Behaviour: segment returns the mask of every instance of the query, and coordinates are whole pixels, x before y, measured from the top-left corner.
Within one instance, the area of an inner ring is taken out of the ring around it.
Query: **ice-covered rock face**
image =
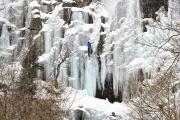
[[[36,55],[34,60],[31,61],[33,63],[28,63],[29,66],[36,65],[33,69],[36,75],[39,79],[47,80],[56,76],[59,70],[60,74],[58,78],[59,83],[62,82],[67,86],[71,86],[77,89],[86,89],[89,95],[100,98],[107,99],[111,102],[124,100],[125,96],[132,97],[133,92],[127,85],[128,80],[142,81],[153,76],[151,65],[151,50],[138,42],[142,42],[145,37],[153,38],[149,40],[155,40],[155,33],[156,29],[146,25],[146,31],[148,32],[143,33],[143,21],[148,22],[153,24],[154,20],[152,19],[146,19],[142,20],[143,17],[151,17],[155,15],[154,11],[158,10],[161,5],[167,5],[167,2],[157,1],[152,0],[151,2],[138,0],[112,0],[92,1],[89,6],[87,6],[91,1],[86,0],[83,8],[75,7],[73,0],[55,1],[57,0],[51,1],[46,0],[40,1],[28,1],[20,0],[14,1],[6,0],[0,5],[2,10],[6,10],[4,14],[9,13],[8,16],[3,16],[0,23],[0,43],[1,55],[7,53],[10,55],[15,54],[11,52],[14,50],[16,54],[16,59],[24,51],[31,51]],[[93,42],[92,47],[93,51],[92,55],[88,58],[87,43],[89,41]],[[171,9],[167,14],[173,18],[177,18],[178,15]],[[171,8],[179,4],[178,0],[168,2]],[[26,60],[30,61],[30,57],[25,56]],[[158,6],[150,6],[153,2]],[[62,4],[68,2],[74,4]],[[60,68],[57,69],[59,64],[61,64]],[[67,59],[65,55],[69,55]],[[148,14],[150,10],[152,13]],[[35,51],[31,49],[38,49]]]
[[[40,13],[40,5],[35,1],[33,2],[31,2],[29,6],[29,14],[28,12],[29,16],[29,19],[28,17],[29,21],[30,21],[28,27],[29,25],[28,29],[33,30],[35,30],[40,31],[42,28],[41,18]]]
[[[171,56],[171,52],[163,52],[155,59],[153,58],[155,49],[151,47],[150,48],[145,45],[145,42],[152,43],[159,45],[163,40],[168,38],[172,33],[171,31],[159,29],[151,26],[156,26],[158,22],[164,26],[170,20],[180,19],[179,10],[174,8],[179,8],[180,4],[179,0],[168,0],[169,9],[167,14],[167,0],[104,0],[100,1],[96,0],[81,0],[74,2],[74,0],[36,0],[38,1],[32,0],[0,0],[0,57],[7,56],[12,61],[16,61],[21,60],[23,69],[27,69],[31,71],[32,76],[31,77],[32,81],[36,77],[39,79],[45,80],[54,79],[58,73],[60,73],[57,80],[61,85],[61,83],[79,90],[86,90],[89,96],[105,99],[111,102],[117,101],[121,102],[125,99],[131,98],[136,95],[134,88],[135,86],[130,86],[128,82],[141,82],[145,79],[151,78],[155,75],[153,70],[159,71],[163,65],[162,63],[167,57]],[[90,106],[85,107],[81,106],[74,110],[77,118],[91,118],[91,113],[95,114],[97,110],[93,110]],[[93,55],[88,56],[88,50],[87,43],[88,41],[92,42]],[[97,114],[94,119],[99,118],[101,119],[109,117],[103,114]],[[168,43],[165,47],[169,47]],[[164,66],[168,65],[167,62]],[[163,4],[165,7],[161,7]]]
[[[1,0],[0,3],[1,3],[0,18],[0,29],[1,27],[0,34],[2,35],[0,39],[1,43],[1,51],[5,51],[0,53],[0,56],[8,57],[10,61],[16,59],[18,54],[19,54],[22,46],[20,46],[21,42],[22,43],[24,35],[24,28],[23,28],[25,25],[25,19],[24,19],[26,14],[25,9],[24,10],[25,5],[23,1],[19,1],[17,5],[17,3],[12,3],[10,0],[8,4],[8,1],[5,1]],[[18,43],[19,44],[18,49],[17,47]]]
[[[179,7],[180,9],[180,1],[178,0],[169,0],[168,5],[169,5],[168,16],[169,16],[171,20],[179,19],[180,18],[179,14],[180,10]]]
[[[59,80],[64,82],[65,84],[73,87],[77,89],[86,89],[90,96],[95,96],[101,98],[108,98],[110,102],[117,101],[122,101],[123,97],[125,93],[123,93],[126,84],[126,80],[130,80],[131,73],[134,80],[143,81],[143,79],[150,77],[150,68],[144,69],[144,65],[145,58],[140,56],[144,53],[144,48],[140,44],[136,44],[136,38],[138,34],[142,32],[141,20],[140,3],[138,0],[130,1],[126,0],[122,1],[115,1],[111,3],[115,9],[109,7],[112,6],[107,6],[109,1],[105,0],[103,4],[104,4],[108,11],[100,5],[96,6],[89,6],[84,9],[78,8],[64,8],[60,6],[56,7],[63,15],[59,18],[55,17],[50,18],[47,23],[47,28],[45,40],[46,46],[46,55],[49,57],[45,64],[46,68],[46,78],[51,75],[54,76],[56,73],[56,64],[54,64],[54,60],[59,59],[56,51],[60,51],[61,48],[56,49],[57,45],[61,46],[65,42],[67,43],[70,50],[73,51],[77,51],[61,66],[60,70],[61,74],[60,75]],[[86,43],[89,41],[93,41],[93,53],[89,59],[87,53],[87,48]],[[57,28],[54,26],[53,22],[58,23],[61,19],[65,21],[65,25],[62,30],[58,30],[63,23]],[[130,70],[126,68],[139,66],[137,68]],[[62,34],[65,34],[62,36],[57,36],[58,31]],[[39,62],[42,62],[45,55],[40,57],[41,58]],[[90,16],[92,16],[92,22],[89,22]],[[54,16],[56,14],[52,12]],[[64,31],[64,33],[60,32]],[[52,41],[54,44],[53,46]]]

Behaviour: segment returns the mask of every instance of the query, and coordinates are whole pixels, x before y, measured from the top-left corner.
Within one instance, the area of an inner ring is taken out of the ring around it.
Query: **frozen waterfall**
[[[83,8],[63,8],[61,4],[56,7],[52,13],[51,17],[45,22],[44,26],[43,31],[45,31],[45,54],[40,57],[39,62],[42,63],[45,59],[46,78],[53,77],[56,73],[54,62],[58,59],[58,55],[61,54],[63,48],[62,46],[66,43],[68,48],[72,52],[76,51],[70,56],[68,60],[61,65],[60,73],[59,82],[64,82],[65,85],[71,86],[77,89],[87,89],[89,96],[96,96],[96,90],[99,89],[103,90],[106,86],[105,85],[106,82],[113,82],[113,93],[116,98],[121,91],[122,93],[123,85],[128,78],[128,73],[127,66],[134,58],[139,57],[140,53],[136,53],[136,51],[141,46],[134,44],[134,40],[135,36],[141,32],[141,17],[139,0],[129,0],[117,1],[111,2],[112,6],[108,6],[108,1],[105,0],[103,3],[105,7],[99,4],[98,5],[94,4]],[[93,52],[90,58],[88,57],[87,48],[87,42],[89,41],[93,42],[92,49],[93,47]],[[97,53],[99,52],[100,40],[103,42],[102,47],[101,54]],[[59,13],[63,13],[67,10],[67,14],[59,15]],[[107,36],[102,39],[103,35]],[[63,18],[67,18],[68,22]]]
[[[136,35],[142,31],[141,28],[141,20],[140,5],[139,0],[123,0],[125,1],[120,1],[116,2],[113,13],[112,17],[110,19],[110,28],[108,36],[104,39],[105,43],[103,53],[106,55],[102,55],[101,58],[103,60],[101,66],[101,80],[102,84],[105,83],[107,73],[108,74],[112,74],[113,78],[113,83],[114,95],[118,97],[119,91],[122,91],[123,87],[123,82],[124,84],[127,79],[128,81],[128,73],[127,66],[134,58],[138,57],[138,54],[134,52],[139,48],[139,46],[134,44],[134,39]]]
[[[10,13],[7,17],[9,21],[2,19],[2,30],[0,38],[0,50],[7,53],[14,50],[25,51],[29,49],[31,45],[37,43],[41,45],[41,51],[35,64],[39,64],[42,69],[37,68],[37,76],[39,79],[48,80],[55,77],[57,73],[57,65],[62,62],[60,69],[60,74],[58,78],[58,81],[79,90],[86,90],[90,96],[98,97],[103,99],[115,97],[119,100],[122,99],[129,80],[142,81],[138,79],[140,75],[145,79],[153,76],[152,63],[154,53],[155,49],[153,48],[149,48],[143,44],[146,38],[151,42],[158,44],[163,40],[161,39],[156,40],[157,35],[158,37],[157,31],[167,38],[170,32],[161,30],[147,25],[143,26],[142,24],[146,22],[154,25],[153,19],[149,18],[142,19],[142,12],[140,9],[140,0],[110,0],[94,1],[87,6],[81,8],[72,3],[72,0],[66,3],[54,1],[38,1],[27,0],[29,1],[19,0],[15,1],[9,0],[0,0],[0,9],[6,10],[6,13]],[[173,11],[180,4],[178,0],[169,0],[169,7],[174,9],[169,9],[168,16],[162,18],[168,22],[167,18],[172,19],[178,18],[178,14]],[[89,41],[93,42],[92,47],[93,51],[92,55],[88,58],[88,51],[87,42]],[[155,69],[156,69],[160,66],[158,60],[153,60],[156,62]],[[144,26],[148,30],[142,31]],[[12,47],[17,47],[17,49],[12,50]],[[38,22],[39,26],[33,25]]]

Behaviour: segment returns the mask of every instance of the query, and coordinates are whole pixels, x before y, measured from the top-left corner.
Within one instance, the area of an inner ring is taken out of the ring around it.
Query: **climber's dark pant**
[[[92,53],[93,52],[91,47],[88,47],[88,54],[89,58]]]

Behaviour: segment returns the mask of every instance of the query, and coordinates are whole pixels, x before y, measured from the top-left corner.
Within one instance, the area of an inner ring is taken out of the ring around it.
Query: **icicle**
[[[0,47],[1,51],[5,51],[10,45],[9,33],[5,24],[3,24],[1,36],[0,41]]]
[[[168,16],[170,20],[171,21],[175,20],[180,19],[180,14],[179,16],[180,9],[179,11],[180,5],[180,1],[178,0],[168,0],[169,4],[168,2]]]

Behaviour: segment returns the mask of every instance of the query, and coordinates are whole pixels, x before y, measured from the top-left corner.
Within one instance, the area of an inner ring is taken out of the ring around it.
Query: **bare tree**
[[[162,55],[160,55],[163,51],[166,55],[167,53],[171,56],[167,56],[162,59],[158,62],[162,65],[158,67],[160,68],[154,68],[153,72],[155,73],[155,76],[149,78],[145,77],[142,79],[138,76],[139,81],[136,81],[135,78],[131,78],[130,82],[129,83],[130,88],[134,90],[132,94],[135,94],[130,100],[129,106],[132,108],[133,112],[131,115],[133,119],[138,120],[144,120],[148,119],[159,120],[179,120],[180,118],[180,107],[177,105],[179,104],[177,100],[179,99],[177,93],[179,89],[180,80],[179,79],[179,72],[180,68],[179,64],[180,60],[180,50],[179,52],[180,46],[179,40],[180,38],[180,26],[179,21],[175,21],[175,22],[170,24],[163,20],[159,20],[161,21],[155,21],[154,24],[149,24],[149,27],[151,27],[158,30],[155,31],[160,35],[155,39],[157,39],[159,43],[153,42],[148,39],[144,39],[143,43],[138,42],[144,46],[151,47],[149,48],[154,48],[154,59]],[[170,36],[166,37],[159,31],[164,31]],[[163,25],[160,23],[163,22]],[[144,75],[146,74],[145,72]]]
[[[56,89],[53,83],[55,81],[51,81],[49,82],[53,84],[49,84],[45,89],[49,95],[52,97],[42,98],[38,97],[40,96],[33,96],[31,92],[27,92],[26,89],[20,89],[19,85],[21,85],[21,87],[25,87],[23,85],[27,82],[28,78],[27,74],[18,74],[20,73],[20,69],[16,69],[20,66],[15,66],[15,64],[11,63],[7,63],[4,59],[0,61],[0,72],[1,70],[0,79],[0,113],[1,119],[5,120],[22,119],[33,120],[31,119],[42,120],[40,119],[45,120],[44,119],[48,120],[57,119],[63,119],[66,115],[66,110],[67,112],[70,106],[70,104],[67,109],[66,102],[68,101],[70,94],[71,96],[71,92],[64,94],[65,87],[62,84],[58,85],[58,89]],[[65,59],[69,58],[65,54],[66,58],[65,57],[62,61],[66,61],[64,59]],[[23,78],[23,84],[19,84],[19,83]],[[39,92],[35,89],[35,95]],[[34,85],[35,83],[38,88],[38,86],[33,79]],[[59,68],[62,63],[59,62]],[[28,85],[30,85],[29,82]]]
[[[174,90],[176,86],[175,82],[177,78],[176,77],[176,73],[174,68],[175,68],[177,64],[177,60],[176,63],[174,60],[174,63],[169,68],[167,71],[159,73],[156,77],[152,79],[148,79],[141,82],[137,82],[131,83],[131,87],[133,86],[137,86],[136,93],[135,97],[131,99],[131,104],[134,112],[132,114],[133,118],[137,120],[151,119],[162,119],[173,120],[177,120],[180,118],[178,105],[176,101],[178,99],[176,95],[176,92],[178,92]],[[179,60],[179,56],[177,56],[178,58]]]
[[[60,48],[57,59],[55,59],[55,63],[54,63],[56,67],[56,74],[54,79],[55,83],[54,84],[55,88],[58,88],[59,84],[58,83],[58,78],[60,74],[60,68],[63,63],[64,63],[77,52],[78,48],[75,48],[73,51],[70,46],[71,46],[71,43],[64,43],[64,44],[60,46]]]

